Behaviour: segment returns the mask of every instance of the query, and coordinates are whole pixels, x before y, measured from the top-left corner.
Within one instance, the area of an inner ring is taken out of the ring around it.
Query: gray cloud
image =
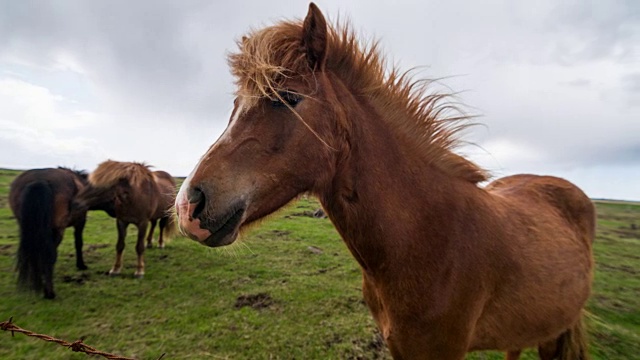
[[[632,134],[640,133],[640,64],[640,2],[632,0],[560,3],[551,0],[532,3],[459,1],[398,1],[392,5],[361,0],[348,2],[327,0],[317,2],[330,19],[351,18],[355,30],[366,39],[379,38],[388,59],[404,68],[425,66],[419,77],[450,77],[445,82],[455,90],[466,90],[461,99],[478,110],[486,127],[476,127],[468,138],[482,146],[499,143],[504,151],[513,151],[515,160],[499,160],[500,166],[553,170],[573,166],[640,163],[637,140]],[[25,81],[52,88],[52,96],[62,93],[78,103],[73,106],[98,113],[110,122],[85,131],[107,153],[125,160],[126,156],[174,167],[184,176],[205,148],[224,130],[232,103],[232,82],[224,56],[235,49],[234,41],[251,27],[259,27],[281,18],[302,17],[306,12],[306,3],[281,0],[213,3],[209,1],[112,1],[104,2],[73,0],[53,2],[0,0],[0,77],[14,69],[39,69],[21,77]],[[45,84],[45,73],[59,73],[61,68],[82,78],[85,84],[68,91],[54,81]],[[142,142],[116,129],[150,130]],[[36,159],[25,150],[25,165]]]
[[[554,52],[556,58],[560,63],[569,64],[577,62],[591,61],[604,58],[611,58],[622,62],[637,59],[640,54],[640,3],[633,0],[610,0],[604,1],[592,2],[588,4],[577,2],[563,2],[558,4],[547,23],[549,31],[557,35]]]
[[[624,76],[622,79],[622,86],[624,90],[633,93],[640,93],[640,73],[632,73],[634,74],[629,74]]]
[[[582,78],[578,79],[577,79],[562,83],[560,84],[564,84],[569,86],[578,87],[587,87],[591,85],[592,83],[590,80]]]

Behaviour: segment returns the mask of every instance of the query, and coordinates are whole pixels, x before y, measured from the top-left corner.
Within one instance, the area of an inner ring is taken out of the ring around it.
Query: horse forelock
[[[461,143],[459,133],[473,124],[468,121],[473,117],[467,115],[453,93],[445,93],[434,91],[432,86],[433,80],[414,80],[411,71],[403,72],[393,66],[389,71],[385,58],[378,49],[378,41],[360,42],[348,21],[335,25],[327,24],[327,52],[325,69],[333,73],[345,83],[349,89],[371,99],[385,115],[386,120],[391,126],[413,142],[430,161],[445,171],[475,183],[486,180],[488,176],[484,170],[463,157],[451,151]],[[287,78],[298,77],[313,81],[313,74],[308,62],[302,40],[302,20],[281,21],[280,23],[258,30],[254,30],[237,42],[240,51],[229,55],[228,61],[237,84],[236,95],[245,100],[245,110],[262,97],[274,98],[279,91],[286,90],[282,85]]]
[[[100,188],[111,187],[118,183],[122,178],[128,181],[130,185],[136,187],[141,185],[146,181],[153,181],[153,176],[150,168],[151,166],[144,163],[130,162],[120,162],[111,160],[107,160],[99,165],[89,176],[89,182],[92,186]]]
[[[285,90],[282,86],[282,82],[286,79],[297,74],[304,74],[310,71],[302,45],[300,33],[302,24],[299,20],[295,22],[282,22],[275,26],[268,27],[258,31],[252,31],[248,37],[243,37],[237,44],[240,50],[238,53],[230,54],[228,59],[232,73],[236,79],[237,90],[236,94],[244,99],[246,107],[250,107],[259,97],[273,97],[278,91]]]

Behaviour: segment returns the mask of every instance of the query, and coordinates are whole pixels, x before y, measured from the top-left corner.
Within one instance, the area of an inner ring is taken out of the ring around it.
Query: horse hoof
[[[88,267],[85,265],[83,264],[76,267],[80,270],[88,270]]]
[[[50,291],[45,291],[44,296],[45,299],[55,299],[56,296],[54,292],[53,291],[49,292]]]
[[[116,277],[120,275],[120,274],[119,270],[118,272],[111,270],[108,273],[108,275],[112,277]]]
[[[148,243],[146,247],[148,249],[149,249],[153,248],[153,244],[149,243]]]
[[[135,272],[134,277],[138,279],[142,279],[144,277],[144,273],[136,273]]]

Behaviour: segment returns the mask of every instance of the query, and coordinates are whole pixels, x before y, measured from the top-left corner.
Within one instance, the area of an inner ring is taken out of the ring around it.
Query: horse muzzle
[[[202,190],[189,187],[186,192],[180,191],[176,200],[176,208],[179,221],[178,222],[181,231],[190,238],[210,247],[215,247],[227,245],[233,243],[237,237],[245,212],[245,208],[244,204],[240,202],[228,207],[223,211],[216,212],[214,216],[212,211],[207,211],[207,199]]]

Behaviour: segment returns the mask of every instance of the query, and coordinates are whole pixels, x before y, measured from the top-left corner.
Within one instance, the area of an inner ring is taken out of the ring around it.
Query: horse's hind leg
[[[52,247],[47,247],[43,250],[48,253],[45,257],[46,259],[44,265],[43,273],[44,287],[44,298],[49,299],[54,299],[56,295],[55,294],[53,284],[53,280],[54,266],[57,259],[57,246],[61,243],[63,236],[64,228],[60,229],[53,229],[53,239],[54,243]]]
[[[145,268],[144,259],[144,255],[145,247],[144,240],[146,232],[148,222],[145,221],[137,225],[138,229],[138,238],[136,248],[138,259],[137,269],[134,275],[135,277],[140,278],[144,276],[144,266]]]
[[[84,217],[77,221],[74,226],[74,233],[76,256],[76,265],[79,270],[87,270],[88,268],[84,262],[82,249],[83,247],[83,232],[86,222],[86,217]]]
[[[149,222],[151,222],[151,226],[148,234],[146,242],[147,242],[147,248],[151,248],[153,247],[152,242],[153,238],[153,234],[156,226],[157,220],[155,219],[153,219]],[[162,224],[160,227],[160,238],[161,240],[162,232]]]
[[[163,217],[160,219],[159,226],[159,233],[158,244],[161,249],[165,247],[163,234],[169,220],[169,218],[167,217]]]
[[[121,220],[117,218],[117,224],[118,238],[116,246],[116,259],[114,264],[112,268],[109,272],[109,275],[119,275],[121,271],[122,267],[122,262],[123,252],[125,247],[125,243],[126,231],[128,224]]]
[[[505,359],[508,360],[518,360],[522,351],[520,350],[507,351]]]

